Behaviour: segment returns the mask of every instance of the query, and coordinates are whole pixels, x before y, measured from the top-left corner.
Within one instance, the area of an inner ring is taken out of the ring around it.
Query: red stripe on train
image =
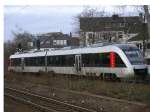
[[[116,68],[115,59],[115,53],[114,52],[110,52],[110,66],[114,68],[115,66]]]

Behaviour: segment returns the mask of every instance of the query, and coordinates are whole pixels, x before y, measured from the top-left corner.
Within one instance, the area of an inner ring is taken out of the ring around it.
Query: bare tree
[[[134,8],[137,12],[138,13],[139,13],[142,18],[141,19],[142,24],[143,23],[147,23],[147,27],[148,37],[149,40],[150,36],[150,13],[149,15],[150,7],[147,5],[142,5],[140,6],[133,6]]]
[[[34,39],[33,35],[29,33],[24,31],[23,33],[19,32],[13,32],[14,38],[12,41],[8,41],[4,42],[4,70],[7,71],[8,64],[9,60],[9,56],[15,52],[16,52],[16,48],[17,48],[19,43],[20,45],[21,43],[22,49],[26,50],[24,49],[28,49],[27,43],[30,41],[32,41]]]
[[[85,40],[86,36],[85,38],[85,32],[82,31],[82,35],[80,29],[80,18],[87,17],[87,18],[90,17],[103,17],[105,13],[105,9],[102,7],[91,7],[88,6],[84,7],[83,11],[81,13],[74,17],[74,20],[75,32],[81,35],[81,39],[81,40],[85,46]],[[91,41],[92,42],[94,42],[94,37],[93,37]],[[94,28],[93,31],[94,33]],[[92,35],[94,36],[94,34]]]
[[[148,39],[149,41],[150,39],[150,19],[149,10],[149,6],[148,5],[145,5],[141,6],[134,6],[136,10],[140,13],[140,16],[142,24],[142,31],[140,33],[142,34],[143,38],[143,55],[145,56],[146,47]]]
[[[95,7],[91,7],[87,6],[88,7],[85,7],[83,11],[78,15],[81,17],[100,17],[104,16],[104,8],[98,7],[99,8]]]
[[[6,72],[8,67],[9,61],[9,56],[15,52],[16,51],[16,47],[15,47],[14,43],[11,42],[13,41],[6,41],[8,42],[4,42],[4,71]]]
[[[74,23],[73,23],[75,27],[75,32],[79,33],[80,31],[80,18],[85,17],[103,17],[105,13],[105,9],[102,7],[95,7],[85,6],[82,12],[73,18],[74,19]]]
[[[16,46],[17,48],[19,44],[20,46],[20,48],[21,46],[23,50],[27,50],[28,48],[28,42],[32,42],[34,38],[35,37],[31,34],[25,31],[23,33],[19,32],[13,32],[14,37],[13,42]]]
[[[145,18],[147,22],[148,30],[148,36],[149,38],[147,39],[150,39],[150,18],[149,9],[148,5],[145,5],[143,6],[145,14]]]

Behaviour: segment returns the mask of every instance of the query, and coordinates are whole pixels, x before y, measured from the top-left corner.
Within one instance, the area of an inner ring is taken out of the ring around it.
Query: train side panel
[[[47,67],[47,72],[53,72],[59,74],[76,74],[74,67],[56,67],[52,66],[54,67]]]
[[[19,66],[9,66],[8,69],[8,71],[13,72],[22,72],[22,68]]]
[[[103,67],[83,67],[82,69],[82,73],[86,75],[91,74],[98,76],[100,76],[102,74],[114,74],[117,76],[115,77],[122,78],[129,78],[134,77],[134,73],[132,69],[124,68],[117,68]]]
[[[29,67],[25,66],[23,72],[45,72],[45,66],[37,66],[39,67],[36,66],[30,66],[32,67],[27,66]]]

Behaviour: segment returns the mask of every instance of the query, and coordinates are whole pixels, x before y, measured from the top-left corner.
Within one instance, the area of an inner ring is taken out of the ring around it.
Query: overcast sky
[[[13,38],[12,31],[24,30],[34,34],[38,33],[51,32],[58,32],[60,31],[64,33],[68,33],[73,31],[74,30],[73,26],[74,20],[73,18],[79,13],[82,11],[82,7],[66,7],[61,6],[57,7],[47,6],[24,6],[20,7],[10,6],[12,7],[8,6],[4,8],[4,30],[5,40],[7,40]]]
[[[4,9],[4,33],[5,41],[14,39],[13,38],[12,31],[16,32],[17,31],[26,31],[33,34],[41,33],[54,32],[58,32],[60,31],[64,33],[74,32],[75,30],[75,23],[74,25],[75,20],[74,17],[78,14],[82,12],[85,7],[81,6],[5,6]],[[115,9],[111,6],[93,6],[98,8],[100,7],[105,10],[108,14],[119,13],[121,12],[120,9]],[[134,9],[128,7],[125,12],[122,12],[126,15],[135,15],[138,14],[133,12],[135,12]]]

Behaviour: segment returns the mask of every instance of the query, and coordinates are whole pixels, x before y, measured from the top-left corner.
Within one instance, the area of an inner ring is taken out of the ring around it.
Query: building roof
[[[62,35],[64,33],[60,32],[50,32],[46,33],[38,34],[38,36],[47,36],[58,35]]]
[[[139,16],[131,16],[127,17],[115,17],[117,18],[109,17],[82,17],[80,18],[81,22],[84,21],[90,21],[103,22],[108,22],[106,23],[113,22],[129,22],[127,23],[139,22],[140,21]]]
[[[137,36],[134,37],[128,40],[129,41],[139,41],[144,39],[144,37],[146,41],[147,40],[149,39],[148,32],[148,27],[146,23],[145,28],[144,30],[143,26],[140,27],[139,25],[138,29],[140,30]]]
[[[150,38],[148,37],[148,32],[147,33],[145,33],[145,35],[142,34],[142,33],[140,33],[136,36],[128,40],[128,41],[142,41],[145,38],[145,40],[148,40]],[[144,37],[145,36],[145,37]]]
[[[71,37],[67,34],[63,34],[62,32],[49,32],[51,33],[46,33],[37,35],[38,38],[39,36],[40,41],[46,41],[50,39],[53,39],[51,40],[56,39],[62,39],[60,38],[64,39],[68,39],[66,38]]]
[[[84,17],[80,18],[80,29],[83,31],[104,31],[102,30],[107,31],[111,30],[110,31],[113,29],[114,31],[118,30],[116,31],[121,30],[121,31],[123,30],[127,30],[125,31],[129,30],[125,27],[127,27],[127,25],[126,25],[122,27],[115,27],[117,26],[111,27],[113,26],[105,28],[105,22],[106,24],[109,23],[128,23],[128,27],[129,26],[131,25],[134,26],[139,25],[136,23],[141,23],[141,22],[138,16],[126,17],[121,17],[115,16],[117,17]]]

